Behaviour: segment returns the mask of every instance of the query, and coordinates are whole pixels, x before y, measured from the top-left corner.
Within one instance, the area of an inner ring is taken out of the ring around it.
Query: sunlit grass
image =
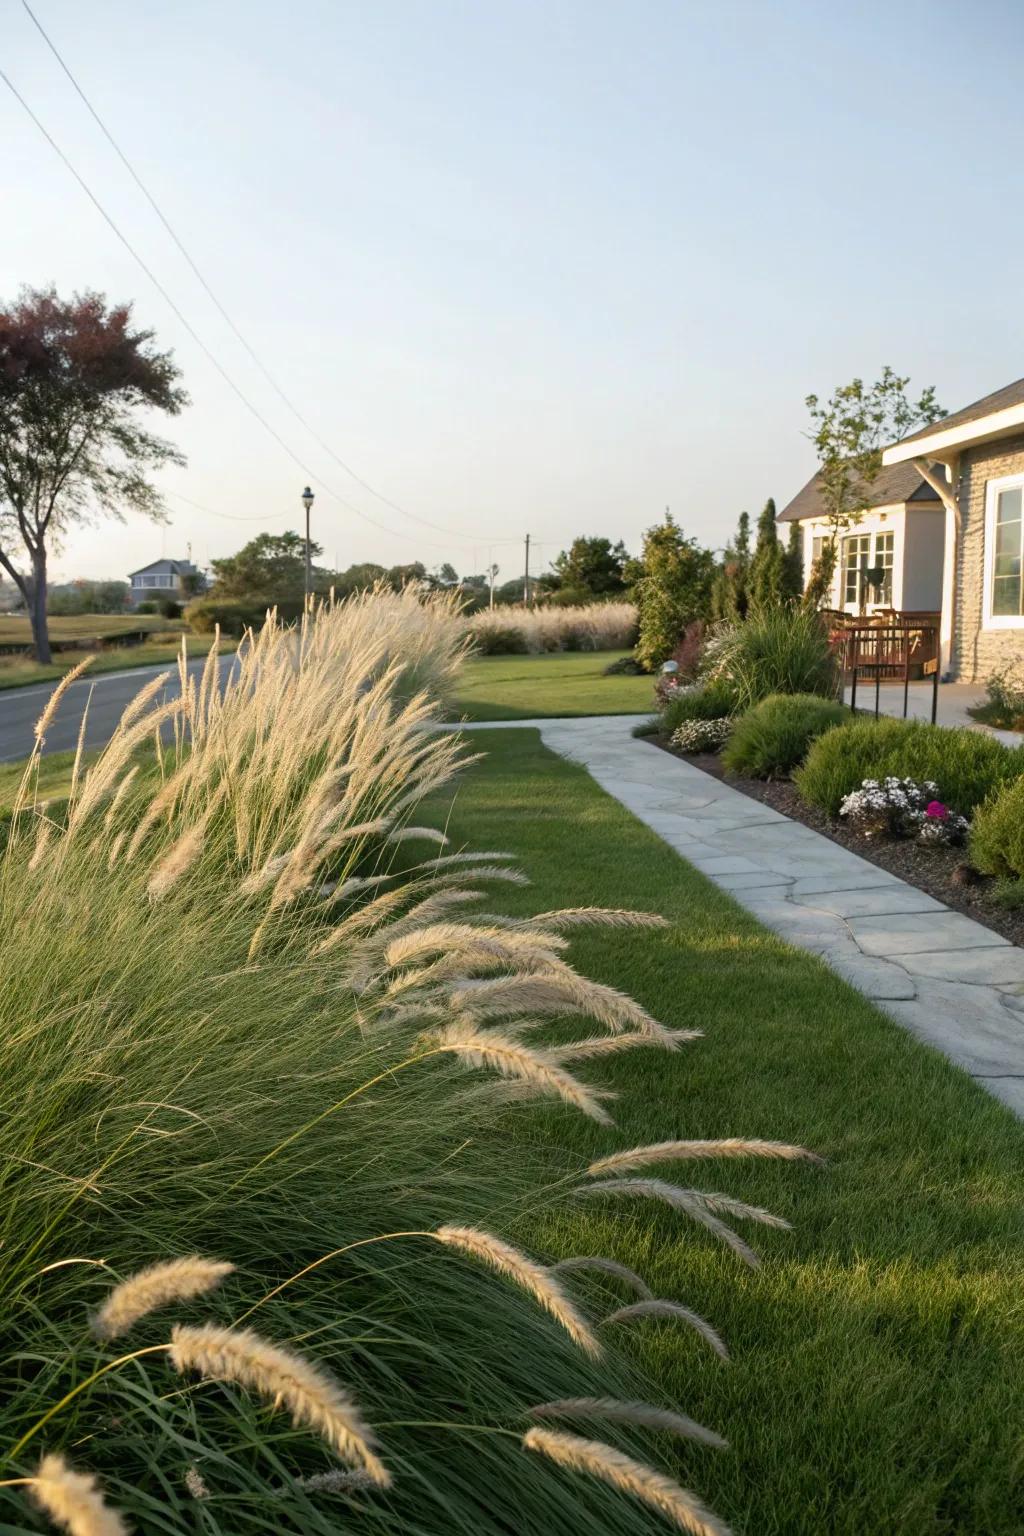
[[[471,658],[463,670],[452,703],[452,714],[472,720],[494,720],[632,713],[642,713],[653,708],[654,680],[651,676],[603,675],[609,664],[632,654],[626,650],[578,653],[559,653],[531,656],[495,656]]]
[[[643,1275],[653,1289],[713,1317],[733,1352],[725,1369],[680,1330],[657,1322],[633,1323],[627,1344],[668,1402],[725,1433],[734,1450],[709,1459],[699,1485],[715,1508],[741,1531],[776,1536],[1020,1532],[1024,1392],[1024,1127],[971,1080],[889,1020],[817,962],[764,930],[574,766],[546,751],[533,731],[474,732],[471,743],[488,754],[453,802],[451,835],[479,844],[499,838],[531,871],[531,888],[502,894],[502,910],[521,913],[547,906],[610,902],[661,911],[673,921],[668,933],[588,933],[573,939],[572,959],[589,974],[627,989],[668,1025],[702,1027],[707,1037],[673,1058],[639,1052],[595,1067],[587,1076],[619,1091],[614,1134],[557,1116],[566,1156],[670,1136],[764,1135],[810,1146],[828,1157],[826,1169],[730,1166],[729,1190],[790,1217],[795,1231],[758,1236],[765,1267],[736,1281],[736,1261],[678,1228],[668,1214],[589,1204],[537,1218],[532,1240],[573,1251],[610,1254]]]

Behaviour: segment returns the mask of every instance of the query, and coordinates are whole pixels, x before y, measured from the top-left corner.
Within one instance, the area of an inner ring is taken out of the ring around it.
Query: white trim
[[[940,421],[930,434],[896,444],[884,450],[882,456],[883,465],[890,466],[919,457],[936,457],[951,449],[1005,435],[1024,426],[1024,402],[944,430]]]
[[[987,480],[986,489],[985,531],[983,551],[983,593],[982,626],[983,630],[1014,629],[1024,629],[1024,613],[1017,615],[993,615],[992,610],[992,590],[995,549],[995,526],[997,499],[1001,491],[1020,488],[1024,493],[1024,473]],[[1024,559],[1024,519],[1022,519],[1022,559]]]

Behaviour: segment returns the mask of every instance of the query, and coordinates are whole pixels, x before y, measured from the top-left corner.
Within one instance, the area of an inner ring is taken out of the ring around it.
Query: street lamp
[[[301,499],[305,509],[305,596],[307,604],[311,593],[311,556],[310,533],[310,513],[315,498],[311,488],[307,485],[302,492]]]

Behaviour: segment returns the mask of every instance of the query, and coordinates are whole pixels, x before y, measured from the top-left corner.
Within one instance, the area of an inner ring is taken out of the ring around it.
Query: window
[[[987,488],[985,558],[985,586],[984,621],[987,627],[1024,627],[1024,582],[1022,578],[1022,531],[1024,524],[1024,476],[990,481]]]
[[[871,537],[867,534],[846,537],[843,541],[843,605],[860,608],[863,600],[867,599],[867,587],[862,575],[870,564]]]
[[[875,569],[881,569],[884,573],[880,587],[872,588],[872,596],[877,604],[884,607],[892,607],[894,548],[894,532],[876,533],[874,541],[874,555],[872,564]]]

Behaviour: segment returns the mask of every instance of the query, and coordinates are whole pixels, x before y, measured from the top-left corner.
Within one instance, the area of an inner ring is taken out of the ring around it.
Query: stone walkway
[[[630,734],[641,715],[576,719],[508,721],[501,726],[538,728],[546,746],[585,766],[596,781],[681,855],[787,941],[821,957],[836,972],[920,1038],[944,1053],[1024,1117],[1024,950],[812,830]]]

